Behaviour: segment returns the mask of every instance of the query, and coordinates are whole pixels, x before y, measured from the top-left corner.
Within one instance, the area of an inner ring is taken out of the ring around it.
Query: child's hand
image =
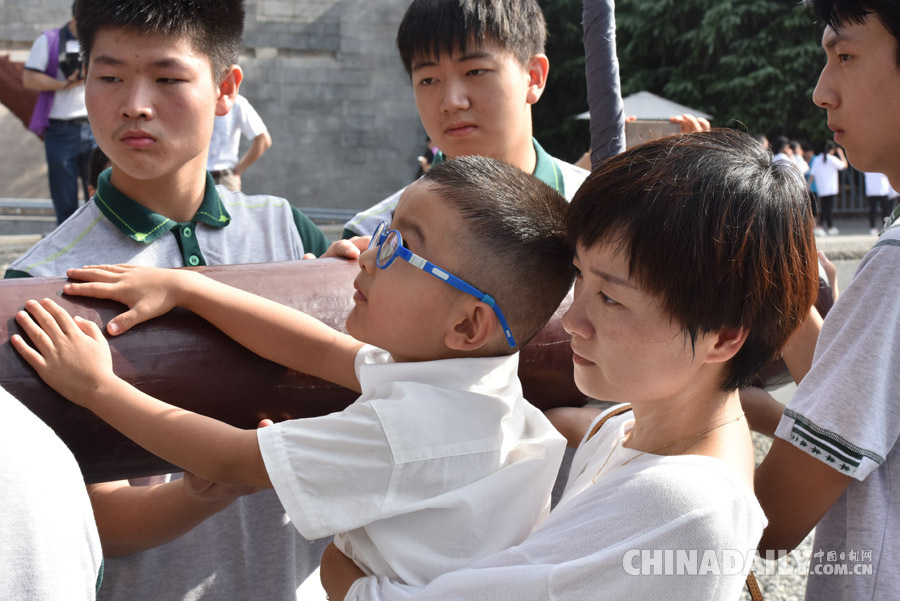
[[[128,306],[129,310],[110,320],[106,328],[111,335],[119,335],[137,324],[166,313],[179,304],[180,295],[186,288],[191,277],[197,275],[188,271],[134,266],[130,265],[100,265],[67,270],[67,276],[72,279],[79,280],[87,283],[71,283],[64,285],[63,290],[66,294],[76,296],[87,296],[114,300]]]
[[[11,344],[37,372],[40,377],[63,396],[80,405],[84,405],[91,392],[97,389],[105,379],[114,378],[111,355],[108,343],[97,325],[79,317],[73,318],[61,307],[50,299],[44,299],[40,302],[33,300],[26,301],[25,310],[16,313],[16,321],[31,339],[35,348],[31,348],[20,335],[12,335]]]
[[[352,260],[356,260],[363,251],[367,250],[371,236],[365,236],[363,237],[355,236],[349,239],[338,240],[332,243],[323,255],[318,258],[342,258]],[[314,254],[310,253],[306,253],[302,259],[313,259],[317,258]]]
[[[189,472],[184,472],[183,482],[186,493],[191,497],[197,500],[208,503],[220,503],[226,506],[239,497],[257,492],[261,489],[250,486],[232,486],[219,484],[206,479]]]

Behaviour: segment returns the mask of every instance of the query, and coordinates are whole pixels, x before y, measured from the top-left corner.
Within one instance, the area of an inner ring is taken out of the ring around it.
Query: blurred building
[[[394,45],[395,33],[409,0],[248,0],[242,61],[245,77],[241,90],[264,119],[273,138],[273,148],[244,175],[244,190],[286,197],[296,206],[353,209],[368,207],[414,179],[424,134],[418,118],[409,81]],[[0,0],[0,49],[27,49],[42,30],[63,25],[70,15],[71,0]]]

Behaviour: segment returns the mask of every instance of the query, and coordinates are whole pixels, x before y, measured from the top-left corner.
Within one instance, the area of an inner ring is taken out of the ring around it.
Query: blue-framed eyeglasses
[[[398,256],[417,268],[438,278],[465,293],[472,295],[490,306],[496,315],[510,347],[515,349],[516,343],[506,320],[501,310],[492,296],[482,292],[478,289],[412,252],[403,245],[402,236],[397,230],[390,230],[387,221],[382,221],[376,229],[370,241],[369,248],[378,247],[376,262],[377,268],[384,269],[390,266]]]

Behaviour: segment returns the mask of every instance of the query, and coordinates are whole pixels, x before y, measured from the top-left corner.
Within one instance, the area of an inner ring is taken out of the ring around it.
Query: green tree
[[[821,31],[811,12],[799,3],[780,0],[617,0],[616,7],[618,51],[623,95],[645,90],[713,115],[715,124],[773,136],[781,134],[819,144],[830,137],[822,111],[812,104],[811,95],[825,58],[819,46]],[[573,161],[588,147],[588,122],[575,120],[573,116],[587,110],[581,24],[581,0],[541,0],[550,33],[547,50],[552,65],[545,95],[534,109],[536,135],[551,153]]]
[[[619,52],[624,95],[646,90],[714,115],[716,125],[745,128],[754,133],[779,134],[820,142],[829,136],[821,110],[812,104],[811,95],[824,59],[819,44],[822,28],[814,23],[812,13],[800,4],[781,0],[619,0],[616,11]]]
[[[539,0],[549,27],[546,51],[550,61],[550,70],[547,85],[541,100],[533,107],[533,115],[535,136],[549,153],[568,161],[575,161],[588,149],[590,142],[589,123],[585,120],[576,120],[575,116],[587,110],[587,99],[584,64],[583,32],[581,22],[582,0]]]

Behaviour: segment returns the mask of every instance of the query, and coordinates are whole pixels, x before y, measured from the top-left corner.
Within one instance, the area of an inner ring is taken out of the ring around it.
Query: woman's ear
[[[231,65],[226,70],[226,74],[222,81],[218,85],[218,97],[216,103],[215,116],[223,116],[229,113],[238,95],[239,88],[243,78],[242,69],[237,65]]]
[[[470,352],[483,347],[493,339],[500,326],[493,309],[485,303],[480,301],[474,301],[469,305],[467,310],[446,334],[445,343],[448,348],[455,350]]]
[[[735,356],[742,347],[747,338],[748,330],[744,328],[724,328],[715,333],[715,341],[713,345],[707,353],[707,362],[724,362],[729,360]]]

